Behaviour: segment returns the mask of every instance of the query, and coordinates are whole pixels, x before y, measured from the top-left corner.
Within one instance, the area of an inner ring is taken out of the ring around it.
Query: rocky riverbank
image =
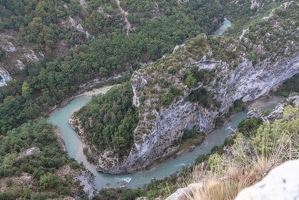
[[[90,199],[94,199],[92,198],[99,193],[98,192],[96,189],[95,180],[95,178],[88,173],[86,172],[84,172],[84,173],[78,176],[74,177],[75,180],[79,180],[80,181],[80,185],[83,186],[83,189],[86,194],[88,194],[88,198]]]

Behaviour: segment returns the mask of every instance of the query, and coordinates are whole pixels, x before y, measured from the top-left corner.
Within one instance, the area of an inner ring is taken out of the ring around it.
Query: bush
[[[39,182],[40,186],[44,189],[48,188],[52,188],[53,189],[58,187],[60,180],[60,179],[56,174],[52,174],[48,173],[50,174],[43,175],[40,177],[40,181]]]
[[[199,88],[199,89],[192,91],[189,96],[189,101],[193,102],[197,102],[201,103],[203,107],[209,108],[210,106],[208,99],[209,99],[208,95],[208,91],[204,88]]]
[[[5,183],[7,187],[11,187],[13,185],[13,181],[9,178],[5,181]]]
[[[238,131],[244,135],[244,136],[248,138],[250,137],[254,137],[257,131],[257,130],[262,123],[263,122],[261,118],[246,118],[241,121],[238,126]]]

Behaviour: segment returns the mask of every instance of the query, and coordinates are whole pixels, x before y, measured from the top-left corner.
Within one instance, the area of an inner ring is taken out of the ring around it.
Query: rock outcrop
[[[10,77],[9,73],[5,71],[6,70],[0,68],[0,78],[1,76],[0,83],[0,87],[2,87],[6,85],[7,83],[7,82],[11,81],[12,78]]]
[[[156,159],[168,155],[176,150],[178,147],[173,145],[174,141],[182,137],[183,131],[188,127],[193,127],[202,132],[208,133],[214,129],[214,120],[222,114],[219,113],[226,113],[236,100],[241,99],[245,102],[252,101],[269,92],[273,86],[284,81],[299,72],[299,55],[296,56],[285,62],[278,61],[273,65],[277,67],[265,69],[262,64],[258,67],[253,65],[250,61],[246,60],[240,64],[235,70],[229,72],[227,63],[221,62],[214,67],[223,70],[231,74],[216,90],[209,86],[207,87],[210,92],[219,93],[215,95],[215,99],[221,103],[221,107],[216,110],[208,109],[200,106],[196,103],[192,103],[186,100],[189,94],[187,93],[181,100],[174,103],[168,108],[157,114],[156,120],[153,127],[148,134],[143,135],[141,140],[135,142],[134,146],[126,162],[123,166],[116,166],[106,171],[110,173],[117,173],[132,172],[139,170],[152,163]],[[140,135],[140,127],[137,127],[134,134]],[[200,63],[200,67],[206,67],[204,63]],[[133,87],[139,87],[132,83]],[[135,98],[138,99],[138,93]],[[143,120],[141,120],[140,125],[142,124]]]
[[[291,161],[287,161],[278,167],[270,171],[270,173],[261,181],[250,187],[246,188],[240,192],[236,198],[236,200],[265,200],[288,199],[297,199],[299,196],[299,175],[298,171],[299,165],[299,160],[295,160]]]
[[[98,193],[96,189],[95,180],[96,179],[89,174],[90,173],[82,172],[84,173],[78,176],[74,177],[75,180],[79,180],[80,182],[80,186],[82,186],[84,191],[88,196],[89,199],[93,199]]]
[[[178,189],[177,191],[165,199],[166,200],[181,200],[190,199],[187,197],[193,196],[190,194],[195,193],[193,192],[199,190],[203,187],[203,183],[194,183],[189,185],[188,186],[188,187]]]
[[[23,158],[26,157],[35,156],[39,156],[41,152],[39,148],[37,147],[32,147],[30,148],[25,151],[21,153],[20,154],[17,159]]]

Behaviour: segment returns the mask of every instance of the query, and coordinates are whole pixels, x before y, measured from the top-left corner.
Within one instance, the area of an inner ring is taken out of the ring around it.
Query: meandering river
[[[165,162],[155,166],[149,170],[138,172],[134,174],[115,175],[99,173],[94,166],[88,163],[82,151],[83,145],[76,133],[72,129],[68,123],[68,120],[74,111],[75,112],[85,105],[91,100],[91,96],[79,96],[74,99],[66,106],[53,112],[47,120],[54,125],[58,126],[61,132],[61,136],[65,143],[66,149],[70,157],[74,158],[79,162],[83,162],[87,169],[91,171],[96,177],[96,185],[97,189],[112,187],[121,187],[124,182],[126,186],[134,188],[141,187],[145,184],[149,184],[152,179],[161,179],[170,175],[178,171],[181,172],[184,166],[189,166],[195,163],[195,159],[201,154],[207,154],[216,145],[222,144],[227,136],[231,133],[232,129],[236,128],[239,122],[246,117],[246,112],[241,112],[233,115],[223,128],[214,131],[208,134],[203,144],[195,148],[193,152],[189,152],[177,157],[174,159],[170,159]],[[263,109],[268,109],[272,108],[283,99],[279,97],[272,97],[271,100],[260,103],[259,107]],[[221,35],[231,24],[225,17],[224,23],[214,35]]]
[[[82,144],[76,133],[72,129],[68,123],[68,120],[73,112],[78,110],[91,100],[91,97],[87,96],[80,96],[71,101],[67,106],[53,112],[48,119],[52,124],[58,126],[61,132],[61,136],[65,143],[66,149],[70,157],[74,158],[79,162],[83,162],[87,169],[91,171],[96,177],[96,185],[97,189],[108,187],[121,187],[123,182],[127,182],[126,186],[134,188],[141,187],[145,184],[149,183],[153,179],[160,179],[169,176],[177,171],[182,171],[183,167],[192,165],[199,154],[205,154],[209,153],[213,146],[222,144],[227,136],[229,135],[232,129],[236,128],[239,122],[246,117],[246,112],[241,112],[233,115],[223,128],[214,131],[207,135],[205,141],[192,152],[186,153],[174,159],[171,159],[154,167],[149,170],[138,172],[134,174],[120,175],[105,174],[97,172],[95,167],[87,162],[85,157],[82,152]],[[267,109],[272,108],[283,99],[279,97],[272,97],[270,101],[264,102],[260,108]]]

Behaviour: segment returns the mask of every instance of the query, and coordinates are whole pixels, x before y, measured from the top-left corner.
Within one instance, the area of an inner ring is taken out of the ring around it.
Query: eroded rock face
[[[236,198],[236,200],[265,200],[288,199],[297,199],[299,195],[299,175],[298,171],[299,167],[299,160],[295,160],[291,161],[287,161],[278,167],[270,171],[270,173],[261,181],[250,187],[246,188],[240,192]]]
[[[224,76],[223,81],[219,84],[218,88],[214,88],[212,83],[206,87],[207,91],[214,93],[214,98],[221,103],[220,108],[212,108],[208,109],[201,106],[196,103],[192,103],[187,100],[189,93],[186,93],[183,98],[169,106],[168,108],[156,113],[156,120],[151,123],[152,127],[149,134],[142,134],[141,130],[144,126],[146,119],[140,121],[134,133],[136,135],[133,149],[125,162],[121,165],[106,169],[102,166],[101,171],[108,173],[131,173],[144,168],[158,158],[168,155],[174,152],[179,147],[175,143],[183,134],[184,130],[188,127],[192,127],[207,134],[215,128],[214,121],[221,113],[226,113],[235,100],[242,98],[244,102],[252,101],[269,92],[273,86],[284,81],[299,72],[299,54],[288,60],[278,61],[270,68],[264,68],[262,63],[258,66],[253,67],[251,62],[247,60],[239,64],[235,70],[229,71],[228,66],[225,62],[218,62],[211,67],[211,63],[199,63],[199,68],[210,69],[222,69],[222,72],[217,75]],[[133,88],[143,87],[147,82],[146,77],[142,76],[140,85],[131,84]],[[134,98],[139,99],[137,91]],[[138,106],[139,102],[135,100],[135,105]]]
[[[23,69],[27,63],[33,62],[37,62],[45,56],[40,52],[34,51],[28,46],[30,45],[24,45],[23,47],[18,43],[17,39],[10,35],[1,32],[0,37],[0,58],[2,65],[2,67],[0,67],[0,87],[6,86],[7,82],[8,82],[12,80],[12,79],[9,73],[8,74],[9,69]]]
[[[95,178],[93,177],[89,174],[85,172],[82,172],[84,173],[78,176],[74,177],[75,180],[80,180],[80,186],[82,186],[84,191],[88,196],[89,199],[93,199],[94,196],[98,194],[97,190],[96,189],[95,182]]]

